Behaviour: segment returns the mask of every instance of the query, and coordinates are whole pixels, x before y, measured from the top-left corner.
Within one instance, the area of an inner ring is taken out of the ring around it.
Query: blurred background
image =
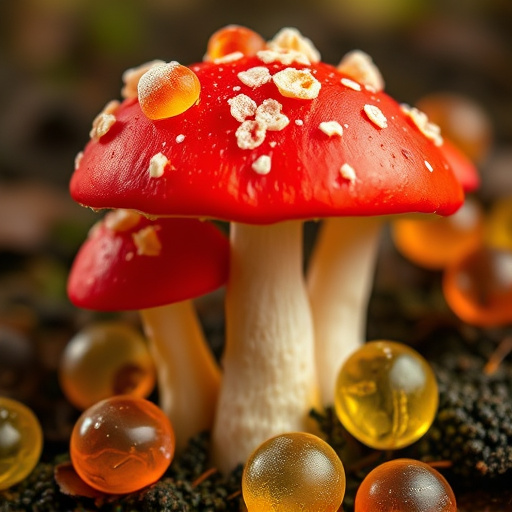
[[[38,263],[34,271],[38,280],[50,275],[52,280],[42,283],[47,291],[62,292],[67,269],[54,268],[55,272],[46,272],[46,265],[58,267],[63,258],[71,258],[96,216],[72,203],[67,194],[67,185],[73,169],[73,159],[87,141],[91,121],[109,100],[120,97],[121,74],[126,69],[156,58],[190,63],[202,59],[209,36],[221,27],[232,23],[246,25],[269,39],[283,26],[295,26],[315,42],[325,61],[336,64],[347,51],[358,47],[370,54],[386,79],[386,91],[401,102],[413,104],[429,93],[450,92],[470,100],[486,117],[492,133],[491,145],[479,163],[483,183],[480,194],[485,201],[509,194],[512,189],[512,4],[509,0],[314,0],[264,0],[252,3],[230,0],[5,0],[0,3],[0,260],[4,270],[17,262],[19,255],[46,254],[47,260]],[[13,290],[0,280],[0,298]]]
[[[75,156],[88,141],[91,121],[109,100],[120,97],[122,71],[152,59],[177,60],[185,64],[203,59],[209,35],[223,26],[234,23],[248,26],[269,40],[283,26],[295,26],[315,43],[325,61],[336,65],[345,53],[358,47],[371,55],[385,78],[387,92],[401,102],[414,104],[425,95],[450,92],[470,101],[488,124],[489,140],[485,151],[479,153],[478,163],[482,177],[480,196],[486,202],[512,192],[512,2],[508,0],[268,0],[253,3],[231,0],[5,0],[0,3],[0,323],[27,329],[26,309],[27,297],[40,296],[40,309],[51,316],[67,306],[65,283],[69,264],[97,215],[73,203],[68,197],[67,188]]]
[[[470,102],[487,125],[485,151],[479,151],[477,161],[483,182],[478,196],[485,205],[512,193],[512,0],[263,0],[251,3],[231,0],[0,0],[0,357],[0,391],[38,405],[38,409],[55,408],[55,415],[46,414],[45,441],[68,439],[69,425],[54,400],[43,396],[57,396],[55,372],[62,349],[78,327],[87,323],[90,314],[71,307],[64,293],[69,264],[98,215],[73,203],[66,191],[76,155],[88,141],[92,120],[109,100],[120,98],[122,71],[153,59],[176,60],[186,65],[202,59],[210,34],[228,24],[246,25],[269,40],[282,26],[296,27],[314,42],[324,61],[337,64],[346,52],[358,48],[370,54],[384,76],[387,92],[399,101],[414,104],[427,94],[452,93]],[[55,390],[40,389],[37,398],[32,394],[40,382]],[[39,372],[53,377],[40,379]]]

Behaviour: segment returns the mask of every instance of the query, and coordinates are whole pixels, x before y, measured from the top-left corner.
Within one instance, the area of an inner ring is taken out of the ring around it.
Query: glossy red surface
[[[305,219],[339,215],[366,215],[396,213],[412,211],[450,214],[460,206],[463,200],[462,190],[438,148],[422,134],[392,98],[382,92],[356,91],[340,83],[342,74],[329,64],[315,63],[307,66],[294,62],[290,67],[279,63],[264,64],[258,57],[245,57],[234,62],[218,64],[206,62],[190,66],[201,82],[200,102],[179,116],[153,122],[144,116],[136,99],[126,100],[116,112],[116,121],[107,133],[98,140],[90,141],[72,178],[70,187],[73,198],[80,203],[96,208],[130,208],[156,215],[198,216],[258,224],[270,223],[288,219]],[[263,144],[253,149],[240,149],[235,134],[241,123],[231,115],[228,100],[243,93],[259,104],[272,97],[282,105],[282,112],[291,122],[281,131],[267,131]],[[238,73],[257,66],[265,66],[272,75],[288,67],[310,70],[321,85],[318,98],[311,100],[282,97],[273,81],[255,88],[243,84],[238,77]],[[170,162],[161,178],[153,178],[148,171],[150,159],[161,151]],[[388,126],[382,129],[369,120],[364,111],[364,105],[377,106],[388,120]],[[343,135],[330,137],[319,129],[320,122],[337,121],[343,128]],[[268,174],[256,173],[251,165],[262,155],[270,156],[272,168]],[[339,168],[346,163],[354,169],[356,177],[353,181],[342,176]]]
[[[222,286],[227,279],[229,255],[229,242],[219,229],[210,223],[192,219],[179,219],[163,218],[152,221],[140,215],[139,223],[125,230],[109,229],[104,220],[93,229],[79,251],[72,266],[68,281],[68,294],[71,301],[80,307],[104,311],[115,310],[144,309],[180,301],[199,296]],[[160,253],[151,255],[139,254],[133,235],[149,227],[153,227],[160,243]]]

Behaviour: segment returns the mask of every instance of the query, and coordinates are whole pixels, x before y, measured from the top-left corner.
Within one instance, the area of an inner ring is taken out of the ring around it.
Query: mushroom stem
[[[160,405],[173,424],[176,440],[176,450],[179,451],[184,448],[191,437],[202,431],[211,429],[213,421],[220,382],[220,371],[205,341],[192,301],[188,300],[164,306],[141,310],[144,327],[156,365],[159,390]]]
[[[231,227],[231,266],[226,295],[226,318],[227,322],[226,345],[223,361],[224,372],[213,434],[213,457],[215,465],[223,472],[231,471],[237,464],[242,463],[259,444],[273,435],[289,431],[311,431],[313,427],[309,418],[310,409],[319,405],[314,356],[314,343],[311,313],[302,271],[302,222],[290,221],[266,226],[253,226],[234,223]]]
[[[327,406],[334,403],[335,384],[339,370],[349,354],[361,346],[365,340],[366,316],[368,302],[372,286],[376,256],[378,251],[378,239],[381,231],[382,219],[378,217],[337,217],[324,220],[310,262],[307,278],[307,282],[315,330],[315,344],[317,371],[319,376],[322,403]]]

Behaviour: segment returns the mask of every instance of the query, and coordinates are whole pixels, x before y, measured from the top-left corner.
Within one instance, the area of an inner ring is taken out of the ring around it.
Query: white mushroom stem
[[[302,223],[296,220],[267,226],[252,226],[241,224],[231,224],[232,252],[226,298],[226,345],[223,361],[224,372],[213,434],[213,463],[223,472],[231,471],[238,463],[243,463],[256,447],[265,440],[280,433],[291,431],[312,431],[313,425],[308,415],[311,409],[318,406],[318,389],[314,361],[314,344],[311,314],[302,271]]]
[[[145,331],[150,343],[150,348],[156,364],[159,389],[160,406],[172,422],[176,438],[177,452],[184,448],[191,437],[200,432],[212,428],[220,381],[220,371],[205,341],[192,301],[188,300],[173,304],[141,311]]]
[[[315,346],[317,370],[319,377],[322,404],[327,406],[334,403],[335,382],[340,369],[347,357],[364,343],[368,301],[372,287],[379,235],[381,231],[382,219],[378,217],[339,217],[324,220],[311,257],[307,278],[307,282],[315,329]]]

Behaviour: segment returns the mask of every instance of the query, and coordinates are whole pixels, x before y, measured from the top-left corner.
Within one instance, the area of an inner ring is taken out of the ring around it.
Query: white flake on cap
[[[230,99],[229,98],[228,103],[230,106],[230,113],[237,121],[242,122],[246,120],[246,118],[255,115],[257,106],[256,102],[246,95],[240,94]]]
[[[265,126],[268,131],[279,131],[285,128],[289,123],[289,118],[285,115],[281,113],[282,105],[277,100],[271,99],[266,99],[256,108],[255,119],[260,125]]]
[[[159,89],[162,83],[168,83],[168,78],[172,73],[174,69],[180,66],[179,62],[175,61],[172,61],[168,63],[164,62],[155,64],[146,71],[140,78],[137,86],[139,102],[144,99],[152,97],[155,91]]]
[[[180,134],[175,138],[177,139],[175,139],[177,143],[181,143],[185,140],[185,136],[184,134]]]
[[[300,52],[289,50],[284,52],[280,52],[272,50],[261,50],[257,52],[257,56],[260,60],[266,64],[270,64],[276,62],[278,62],[284,65],[290,65],[293,63],[309,66],[311,63],[308,57],[304,54]]]
[[[256,121],[250,120],[245,120],[235,132],[238,147],[242,149],[253,149],[261,145],[265,139],[266,133],[266,127]]]
[[[342,78],[340,81],[342,85],[355,91],[361,91],[362,89],[361,85],[357,82],[349,78]]]
[[[123,209],[116,209],[116,210],[109,212],[105,215],[104,222],[106,228],[116,232],[120,232],[127,231],[135,227],[139,223],[141,219],[141,215],[133,210]]]
[[[347,163],[345,163],[341,166],[340,171],[340,175],[344,178],[353,183],[355,182],[357,177],[355,171],[353,167]]]
[[[271,75],[269,71],[266,67],[262,66],[256,66],[245,71],[239,72],[237,75],[241,82],[250,87],[254,89],[271,81],[272,79]]]
[[[143,64],[137,67],[131,68],[125,71],[122,76],[122,80],[124,84],[124,86],[121,91],[122,97],[126,99],[137,98],[138,96],[138,84],[141,77],[145,73],[154,66],[160,64],[165,64],[165,62],[161,60],[154,60]]]
[[[343,134],[343,127],[336,121],[327,121],[325,122],[321,122],[319,126],[319,129],[324,133],[330,137],[335,136],[342,136]]]
[[[426,160],[425,159],[424,163],[427,169],[431,172],[433,172],[434,169],[433,168],[431,164]]]
[[[304,121],[300,119],[296,119],[295,122],[296,125],[298,126],[302,126],[304,125]]]
[[[346,54],[337,66],[337,70],[360,83],[370,87],[376,92],[384,90],[384,81],[380,72],[369,55],[362,51],[358,50],[354,50]]]
[[[380,128],[387,128],[388,124],[387,123],[387,119],[380,109],[376,106],[367,104],[362,108],[370,121]]]
[[[426,114],[415,107],[411,107],[405,104],[401,104],[401,109],[413,122],[423,135],[434,143],[434,145],[439,146],[443,145],[443,140],[440,127],[436,124],[429,121]]]
[[[268,44],[269,49],[277,51],[290,50],[304,54],[311,62],[319,62],[321,58],[320,54],[310,39],[304,37],[296,28],[286,27],[281,29]]]
[[[261,175],[265,175],[269,173],[271,169],[271,160],[270,156],[266,155],[262,155],[256,159],[253,163],[252,168],[256,173]]]
[[[92,128],[90,132],[90,137],[97,140],[106,134],[115,123],[116,121],[115,113],[121,104],[117,100],[113,100],[108,103],[107,104],[99,115],[94,119],[92,124]]]
[[[212,61],[216,64],[221,64],[235,62],[243,58],[244,54],[240,51],[236,51],[236,52],[231,53],[215,59]]]
[[[161,152],[154,155],[150,160],[148,171],[152,178],[157,178],[161,177],[164,173],[165,168],[169,162],[166,156]]]
[[[156,230],[154,226],[148,226],[133,234],[132,235],[133,240],[137,250],[137,254],[147,256],[159,256],[162,250],[162,246],[157,234]]]
[[[314,77],[309,69],[304,69],[300,70],[289,67],[277,73],[272,77],[281,94],[286,97],[301,99],[312,99],[317,98],[321,88],[321,83]]]
[[[78,169],[83,158],[84,154],[81,150],[76,156],[74,162],[74,169],[76,170]]]

